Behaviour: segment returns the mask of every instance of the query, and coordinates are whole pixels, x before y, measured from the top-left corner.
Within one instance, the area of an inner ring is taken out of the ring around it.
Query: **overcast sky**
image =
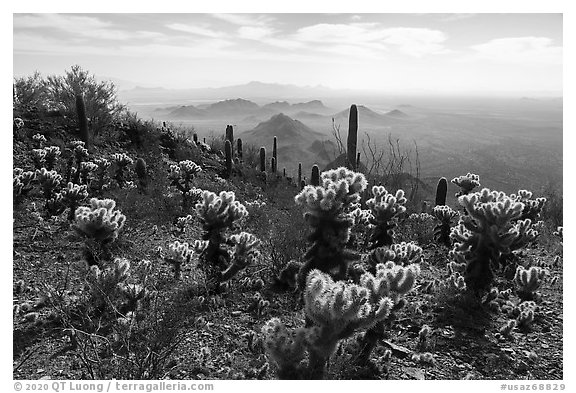
[[[338,88],[367,89],[389,92],[472,93],[502,92],[521,93],[549,92],[562,94],[562,14],[81,14],[14,14],[14,76],[28,75],[37,70],[44,74],[60,74],[75,63],[97,75],[121,79],[147,86],[161,86],[171,88],[216,87],[257,81]]]

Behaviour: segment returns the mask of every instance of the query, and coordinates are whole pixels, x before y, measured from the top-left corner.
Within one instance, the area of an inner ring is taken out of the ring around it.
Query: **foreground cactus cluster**
[[[513,252],[525,246],[537,238],[538,232],[533,228],[534,224],[530,218],[521,219],[526,205],[522,201],[522,197],[508,196],[502,192],[492,191],[486,188],[479,192],[461,196],[459,201],[468,214],[461,217],[459,222],[450,235],[455,245],[450,255],[458,262],[465,265],[464,278],[467,286],[475,291],[484,291],[491,285],[495,275],[495,270],[505,266]]]

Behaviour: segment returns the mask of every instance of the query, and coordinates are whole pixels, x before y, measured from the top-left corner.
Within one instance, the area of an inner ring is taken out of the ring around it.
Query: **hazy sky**
[[[125,80],[146,86],[159,86],[176,88],[197,87],[215,87],[256,81],[342,88],[381,90],[385,92],[422,92],[441,93],[508,92],[519,93],[550,92],[562,94],[562,14],[14,14],[14,76],[28,75],[37,70],[44,74],[61,73],[75,63],[97,75]]]

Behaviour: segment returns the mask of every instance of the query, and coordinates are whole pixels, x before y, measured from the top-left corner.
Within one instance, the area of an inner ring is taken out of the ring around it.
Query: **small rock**
[[[409,376],[415,379],[419,380],[423,380],[425,379],[425,375],[424,370],[416,368],[408,367],[404,369],[404,373]]]
[[[243,313],[240,311],[232,311],[231,314],[231,316],[236,317],[241,315]]]
[[[44,376],[39,379],[41,380],[49,380],[53,379],[51,377],[47,375],[48,376]]]
[[[543,343],[539,346],[542,346],[540,347],[544,349],[548,349],[551,347],[548,345]]]
[[[395,357],[401,358],[405,358],[413,352],[408,349],[404,347],[395,344],[388,341],[384,341],[383,343],[388,347],[391,349],[392,353]]]

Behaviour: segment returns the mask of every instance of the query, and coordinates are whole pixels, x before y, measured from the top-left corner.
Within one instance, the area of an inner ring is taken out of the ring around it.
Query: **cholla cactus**
[[[181,276],[181,271],[182,265],[190,263],[193,252],[188,243],[180,243],[179,241],[175,241],[168,246],[167,252],[164,257],[165,261],[171,264],[174,268],[175,279],[179,279]]]
[[[96,172],[99,168],[99,167],[96,163],[88,161],[84,162],[82,162],[80,166],[80,176],[79,178],[82,184],[89,185],[90,181],[91,181],[90,176],[91,173]]]
[[[115,297],[121,293],[121,287],[130,276],[130,262],[124,258],[116,258],[109,266],[104,268],[94,265],[90,267],[87,279],[88,289],[95,307],[103,310]]]
[[[471,173],[467,173],[466,175],[460,176],[453,179],[450,181],[460,187],[461,191],[456,194],[456,197],[461,197],[459,196],[467,195],[473,191],[475,187],[480,187],[479,176]]]
[[[508,255],[535,239],[539,233],[532,228],[532,223],[529,219],[519,220],[524,208],[524,204],[509,197],[504,193],[483,189],[482,191],[468,195],[461,196],[459,200],[469,215],[461,216],[458,226],[452,229],[451,237],[455,243],[451,255],[457,262],[466,264],[466,270],[464,274],[467,286],[476,292],[483,291],[491,285],[494,275],[493,268],[504,265]]]
[[[20,118],[14,118],[13,123],[13,129],[15,130],[19,130],[23,128],[24,126],[24,121]]]
[[[32,152],[32,159],[36,170],[39,170],[46,167],[45,157],[47,152],[43,149],[33,149]]]
[[[193,221],[193,217],[192,215],[188,215],[184,217],[178,217],[175,224],[174,223],[177,233],[181,235],[185,234],[186,229]]]
[[[97,179],[96,187],[95,187],[97,191],[101,193],[105,186],[107,182],[106,176],[109,168],[111,164],[107,159],[103,158],[97,158],[92,161],[97,167],[96,171],[95,171]]]
[[[76,209],[79,203],[88,197],[87,185],[77,185],[69,182],[65,188],[60,192],[64,205],[70,209],[69,211],[68,220],[70,221],[74,220],[75,216]]]
[[[548,273],[548,271],[539,267],[533,266],[526,270],[523,266],[518,266],[515,274],[514,281],[517,287],[517,293],[521,300],[533,300],[535,296],[535,292],[539,289],[542,284],[544,279]]]
[[[391,261],[395,264],[402,266],[405,266],[421,262],[423,254],[423,249],[412,242],[408,243],[402,242],[398,244],[394,244],[389,247],[381,247],[373,250],[367,255],[366,259],[371,268],[370,269],[373,274],[378,264],[384,264]]]
[[[36,146],[37,149],[42,149],[45,142],[46,144],[47,140],[44,135],[38,133],[34,135],[33,136],[32,138]]]
[[[42,168],[36,171],[36,177],[42,189],[44,196],[46,200],[51,199],[57,191],[62,181],[62,178],[55,170],[49,171],[45,168]]]
[[[81,163],[87,159],[89,155],[88,151],[85,147],[85,143],[81,141],[73,140],[65,150],[68,157],[67,161],[66,170],[65,183],[67,183],[71,180],[78,185],[79,181]],[[74,169],[74,162],[76,162],[76,166]]]
[[[300,328],[290,332],[283,323],[277,318],[273,318],[267,322],[262,329],[264,337],[264,346],[266,354],[271,361],[276,364],[278,371],[278,377],[281,379],[297,379],[303,371],[301,364],[305,357],[306,351],[306,339],[307,329]]]
[[[71,226],[76,232],[85,237],[96,240],[101,244],[105,244],[113,242],[117,237],[125,222],[126,218],[119,210],[115,210],[116,202],[111,199],[100,200],[96,198],[91,198],[89,207],[79,207],[75,212],[75,223]]]
[[[146,297],[147,293],[146,288],[139,284],[128,284],[124,282],[118,284],[119,292],[127,301],[123,308],[124,313],[128,312],[130,313],[140,309],[142,305],[142,300]]]
[[[300,328],[291,334],[277,319],[271,320],[263,330],[268,355],[278,364],[280,375],[288,375],[296,370],[307,370],[312,378],[322,377],[328,359],[335,351],[340,340],[347,338],[359,331],[372,328],[387,319],[400,297],[414,287],[416,276],[420,273],[417,264],[404,267],[390,263],[378,265],[375,275],[367,273],[362,276],[359,284],[346,283],[342,281],[335,281],[327,274],[315,269],[308,274],[304,293],[305,311],[308,321],[304,332]],[[306,349],[309,353],[308,364],[305,368],[300,365]],[[288,345],[289,357],[276,350]],[[367,351],[369,355],[373,347]]]
[[[563,236],[563,226],[558,226],[557,230],[553,232],[553,236],[554,235],[561,238],[562,240]]]
[[[305,261],[300,270],[298,278],[299,287],[303,290],[308,272],[315,269],[331,273],[336,280],[346,278],[349,263],[359,258],[358,254],[344,249],[350,238],[350,229],[354,222],[351,213],[352,208],[360,199],[360,194],[366,187],[367,183],[363,174],[357,173],[343,167],[323,172],[320,186],[306,186],[295,198],[296,204],[306,206],[306,212],[304,216],[313,230],[307,239],[313,243],[304,256]]]
[[[194,197],[198,196],[198,192],[195,192],[196,188],[192,187],[192,181],[197,174],[202,170],[197,164],[190,160],[186,160],[178,163],[178,165],[171,165],[170,168],[168,177],[171,182],[170,184],[179,190],[183,196],[182,206],[184,212],[187,212],[191,201],[194,201]]]
[[[196,205],[196,210],[204,231],[202,239],[203,243],[198,242],[198,246],[203,248],[200,252],[200,261],[208,276],[209,284],[212,288],[218,290],[220,283],[226,281],[260,255],[255,249],[259,244],[258,239],[249,233],[244,232],[226,238],[225,230],[235,228],[240,220],[248,216],[248,211],[235,197],[235,193],[223,191],[218,195],[209,191],[202,191],[201,199]],[[234,248],[231,252],[226,248],[225,244],[232,244]]]
[[[406,211],[404,205],[407,201],[404,195],[404,191],[400,189],[394,195],[390,193],[382,186],[373,186],[372,191],[373,197],[366,202],[367,207],[371,210],[372,216],[369,221],[373,226],[372,233],[370,239],[372,249],[379,247],[391,245],[394,241],[394,228],[396,227],[398,216]]]
[[[517,321],[513,319],[509,320],[508,321],[508,322],[499,329],[499,333],[502,337],[507,338],[511,338],[513,337],[512,333],[514,329],[517,325]]]
[[[133,160],[129,156],[124,153],[117,153],[112,156],[112,162],[116,165],[116,169],[115,173],[114,178],[117,182],[119,187],[122,188],[126,185],[127,180],[126,179],[126,173],[128,169],[128,166],[133,164]]]
[[[434,206],[433,213],[438,222],[434,229],[434,237],[437,242],[446,246],[451,247],[450,233],[452,220],[459,214],[448,206],[444,205]]]
[[[26,196],[33,188],[33,183],[36,179],[36,173],[31,171],[24,171],[20,168],[14,168],[13,173],[13,191],[14,201],[17,201],[19,197]]]
[[[524,204],[524,208],[521,215],[517,220],[521,220],[530,219],[534,224],[539,218],[541,213],[544,206],[546,202],[546,198],[540,197],[542,198],[531,199],[533,194],[533,193],[527,190],[519,190],[517,194],[513,194],[509,197],[516,201]]]
[[[518,328],[525,330],[529,330],[535,318],[536,314],[536,310],[538,309],[536,305],[533,301],[527,301],[519,304],[514,311],[517,316],[516,320]]]

